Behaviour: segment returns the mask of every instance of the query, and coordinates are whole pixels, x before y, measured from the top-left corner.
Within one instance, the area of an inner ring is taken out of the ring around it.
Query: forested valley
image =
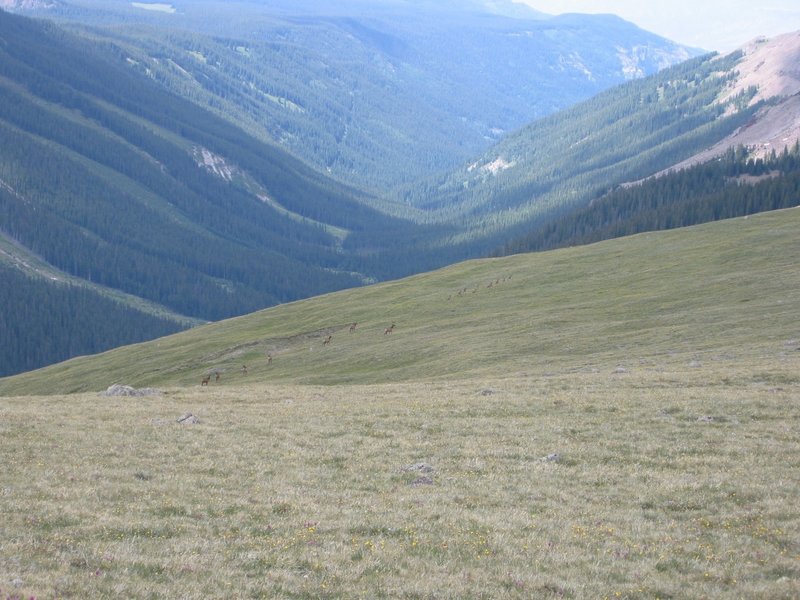
[[[534,109],[550,115],[507,133],[523,119],[521,105],[535,97],[505,87],[490,106],[491,86],[501,85],[488,64],[446,73],[447,66],[425,63],[433,70],[416,80],[414,61],[430,61],[447,40],[417,49],[401,26],[388,26],[387,15],[354,21],[339,13],[322,18],[310,14],[252,19],[252,29],[240,38],[231,33],[242,24],[228,4],[209,2],[219,13],[224,35],[212,35],[208,16],[186,20],[186,29],[171,29],[161,15],[141,19],[131,7],[97,8],[106,0],[87,0],[83,9],[64,4],[53,12],[58,21],[36,20],[0,11],[0,266],[4,269],[2,375],[149,338],[201,322],[219,320],[320,294],[427,271],[470,258],[587,242],[644,230],[790,205],[796,150],[752,165],[740,150],[705,168],[619,188],[682,161],[751,122],[768,101],[755,101],[755,88],[719,102],[722,93],[734,80],[742,54],[706,55],[657,71],[686,51],[666,43],[637,56],[606,54],[615,36],[627,44],[653,39],[616,18],[521,19],[498,15],[465,16],[458,25],[477,37],[486,22],[505,62],[519,50],[515,40],[530,35],[541,72],[525,85],[552,85],[549,104]],[[585,64],[564,63],[563,46],[546,46],[544,31],[556,31],[589,55],[590,40],[599,44]],[[591,94],[583,68],[598,69],[595,85],[610,86],[612,79],[631,80],[574,105]],[[563,95],[555,94],[556,80],[546,79],[555,64],[573,79]],[[461,94],[483,76],[489,92]],[[652,185],[671,185],[687,192],[675,197]],[[524,95],[503,114],[504,97]],[[32,259],[48,266],[43,270],[25,267]],[[689,183],[668,184],[673,178],[692,178]],[[639,70],[620,72],[620,61]]]
[[[1,14],[0,31],[7,42],[0,65],[0,156],[0,221],[5,234],[70,274],[158,302],[185,314],[207,319],[223,318],[272,304],[406,273],[404,266],[390,260],[371,260],[393,244],[405,246],[418,227],[370,208],[364,194],[325,178],[276,148],[248,136],[227,121],[177,97],[102,55],[96,46],[60,32],[52,26]],[[383,235],[385,231],[398,232],[400,239]]]
[[[38,278],[34,278],[0,262],[0,341],[0,377],[34,369],[77,356],[101,352],[118,346],[140,342],[174,333],[185,328],[174,321],[145,313],[127,305],[102,296],[84,287],[55,283]]]
[[[549,218],[550,214],[586,203],[600,190],[621,183],[646,177],[679,162],[716,142],[748,122],[761,105],[750,102],[757,90],[749,89],[725,102],[715,101],[735,77],[735,66],[743,56],[739,51],[723,57],[711,53],[666,69],[653,76],[617,86],[586,101],[535,122],[510,134],[477,160],[443,177],[428,179],[411,186],[406,196],[408,202],[429,212],[428,219],[458,220],[486,230],[493,227],[503,235],[518,223],[528,228],[531,221]]]
[[[588,98],[616,84],[647,75],[696,55],[700,51],[680,46],[611,15],[566,15],[550,18],[510,2],[472,2],[468,0],[438,0],[434,2],[382,2],[306,0],[232,3],[209,0],[184,2],[171,13],[143,10],[133,5],[105,0],[81,0],[80,6],[65,1],[37,14],[116,48],[131,69],[155,80],[167,89],[241,126],[255,137],[276,144],[335,179],[392,199],[412,181],[424,176],[450,171],[489,148],[508,132]]]

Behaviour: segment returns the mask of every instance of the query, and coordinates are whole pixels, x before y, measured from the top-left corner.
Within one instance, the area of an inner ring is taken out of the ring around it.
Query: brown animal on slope
[[[385,335],[392,333],[395,327],[395,323],[391,323],[393,324],[389,327],[385,329],[384,334]]]
[[[330,335],[323,341],[323,345],[327,345],[331,343],[332,341],[332,335]]]
[[[212,376],[208,375],[204,377],[203,377],[201,381],[201,386],[206,386],[209,384],[210,378]]]
[[[215,371],[215,382],[219,382],[221,378],[221,376],[219,372],[217,371]]]
[[[242,374],[247,374],[248,370],[246,365],[243,365],[241,370],[242,372]]]
[[[351,333],[355,332],[357,325],[357,323],[353,323],[350,325],[349,332]]]

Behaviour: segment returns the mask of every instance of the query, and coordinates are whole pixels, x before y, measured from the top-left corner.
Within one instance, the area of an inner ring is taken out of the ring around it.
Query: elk
[[[246,365],[243,365],[241,369],[242,373],[243,374],[247,374],[248,370]]]
[[[385,335],[392,333],[395,327],[395,323],[391,323],[393,324],[391,326],[386,328],[384,332],[384,336]]]
[[[267,364],[271,364],[272,362],[273,357],[272,357],[271,353],[267,353],[266,356],[267,360]]]
[[[327,345],[331,343],[332,341],[332,335],[328,335],[328,337],[323,341],[323,345]]]
[[[209,384],[210,378],[211,376],[209,375],[204,376],[201,381],[201,386],[206,386]]]
[[[217,371],[215,371],[215,382],[219,382],[221,378],[221,376],[219,372]]]
[[[355,322],[350,325],[349,332],[351,333],[355,332],[357,326],[357,322]]]

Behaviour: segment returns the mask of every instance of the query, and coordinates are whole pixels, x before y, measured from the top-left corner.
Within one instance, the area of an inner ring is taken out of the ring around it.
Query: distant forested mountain
[[[82,33],[114,42],[131,69],[239,124],[252,136],[275,142],[312,166],[344,182],[387,196],[422,176],[453,169],[487,149],[505,133],[631,79],[646,76],[697,53],[610,16],[579,15],[547,16],[511,2],[472,0],[376,0],[314,0],[225,2],[217,0],[197,0],[169,3],[131,3],[108,0],[62,0],[46,9],[25,12],[79,27]]]
[[[406,273],[412,267],[384,254],[393,245],[404,253],[424,228],[370,209],[367,195],[322,176],[283,151],[245,133],[230,122],[170,92],[158,83],[132,69],[119,47],[70,34],[52,24],[0,12],[0,236],[11,241],[7,253],[22,249],[67,275],[161,305],[176,313],[207,320],[221,319],[274,304]],[[19,305],[38,301],[40,284],[11,288],[24,297]],[[74,304],[91,312],[91,302]],[[415,255],[414,267],[425,262]]]
[[[557,216],[586,204],[599,193],[624,182],[641,179],[677,163],[716,143],[753,120],[766,101],[752,101],[758,90],[754,86],[728,98],[723,98],[724,92],[735,83],[741,51],[724,57],[709,55],[692,59],[646,78],[618,86],[563,111],[535,122],[507,136],[482,157],[447,175],[420,182],[408,190],[405,200],[426,212],[429,222],[461,222],[465,230],[465,236],[497,245]]]

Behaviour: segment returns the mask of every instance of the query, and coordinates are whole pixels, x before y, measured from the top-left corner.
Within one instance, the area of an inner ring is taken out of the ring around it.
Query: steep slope
[[[92,354],[122,345],[149,340],[203,323],[173,312],[158,304],[72,276],[55,268],[30,252],[0,235],[0,304],[3,308],[0,314],[0,377],[34,369],[80,355]]]
[[[95,43],[70,35],[57,27],[0,11],[0,204],[0,235],[13,243],[5,244],[9,256],[32,254],[66,274],[157,304],[170,311],[203,320],[216,319],[401,273],[410,267],[382,258],[392,243],[406,250],[404,239],[392,240],[385,231],[397,231],[411,239],[420,229],[367,208],[367,196],[323,177],[280,150],[255,139],[226,121],[172,94],[130,69],[125,52],[112,45]]]
[[[323,287],[350,284],[359,279],[332,272],[341,263],[343,241],[357,247],[359,232],[404,225],[365,207],[366,196],[326,179],[274,147],[267,146],[204,110],[162,91],[160,87],[128,70],[123,52],[112,46],[98,46],[70,36],[50,26],[0,13],[4,39],[0,115],[5,134],[3,138],[2,192],[9,215],[3,222],[5,232],[31,248],[35,228],[19,216],[34,207],[43,214],[39,220],[50,218],[78,225],[103,241],[151,252],[168,241],[206,239],[220,259],[231,260],[234,245],[241,266],[233,264],[212,274],[217,277],[251,267],[269,257],[247,256],[252,250],[269,251],[273,265],[286,264],[288,281],[301,264],[312,268],[301,279],[311,281],[318,276]],[[266,300],[284,300],[301,295],[292,285],[279,285],[273,275],[273,286],[260,288]],[[39,228],[42,237],[52,237],[52,228]],[[193,255],[188,261],[214,260]],[[178,259],[180,248],[170,258]]]
[[[749,122],[709,148],[671,167],[670,170],[677,170],[715,158],[738,146],[745,146],[756,157],[764,157],[773,151],[780,152],[785,148],[793,146],[800,138],[800,32],[794,32],[770,39],[760,38],[743,47],[743,56],[735,68],[735,75],[719,100],[725,100],[751,88],[758,89],[750,101],[751,106],[760,101],[765,102]]]
[[[405,199],[428,212],[429,220],[461,221],[470,232],[465,237],[497,243],[573,209],[581,207],[614,185],[643,178],[668,168],[757,123],[772,105],[778,106],[783,101],[771,96],[767,86],[762,91],[750,80],[739,76],[747,57],[742,50],[723,57],[712,55],[696,58],[647,78],[616,87],[576,106],[535,122],[506,137],[483,156],[446,176],[432,179],[409,190]]]
[[[521,373],[549,373],[555,364],[562,373],[602,370],[611,374],[618,367],[641,368],[732,360],[784,360],[800,346],[800,309],[794,300],[800,293],[799,209],[790,209],[673,231],[641,235],[583,247],[462,263],[436,272],[288,304],[98,356],[76,359],[38,371],[0,380],[0,394],[50,394],[105,389],[113,383],[141,386],[198,386],[203,375],[221,372],[221,381],[212,385],[235,386],[258,382],[323,384],[447,380]],[[393,332],[383,333],[394,322]]]
[[[425,175],[455,168],[509,131],[629,79],[646,75],[690,57],[694,52],[612,17],[580,15],[547,17],[508,2],[453,0],[446,2],[355,1],[229,2],[198,0],[178,4],[169,11],[145,10],[149,3],[121,3],[108,0],[75,0],[30,13],[82,26],[91,25],[90,33],[124,45],[131,68],[158,80],[172,90],[242,124],[255,136],[274,141],[309,163],[343,181],[384,194]]]
[[[729,69],[725,84],[712,101],[717,110],[733,100],[721,118],[728,118],[740,111],[751,118],[730,133],[701,151],[659,172],[653,177],[624,185],[607,193],[603,187],[585,203],[543,222],[516,238],[505,241],[499,254],[537,250],[591,242],[644,231],[679,227],[798,204],[798,143],[800,133],[800,31],[769,40],[760,39],[743,47],[740,59]]]
[[[535,251],[589,243],[643,232],[677,228],[800,205],[800,144],[796,143],[791,150],[785,146],[781,154],[773,153],[766,158],[755,158],[745,147],[730,150],[715,160],[664,173],[635,184],[621,186],[591,201],[588,205],[546,223],[520,238],[505,243],[502,254]]]
[[[73,286],[30,276],[0,262],[0,304],[4,308],[0,313],[0,339],[4,340],[0,348],[0,377],[34,369],[80,355],[94,354],[122,345],[135,343],[170,334],[185,328],[186,323],[142,309],[85,286]]]

